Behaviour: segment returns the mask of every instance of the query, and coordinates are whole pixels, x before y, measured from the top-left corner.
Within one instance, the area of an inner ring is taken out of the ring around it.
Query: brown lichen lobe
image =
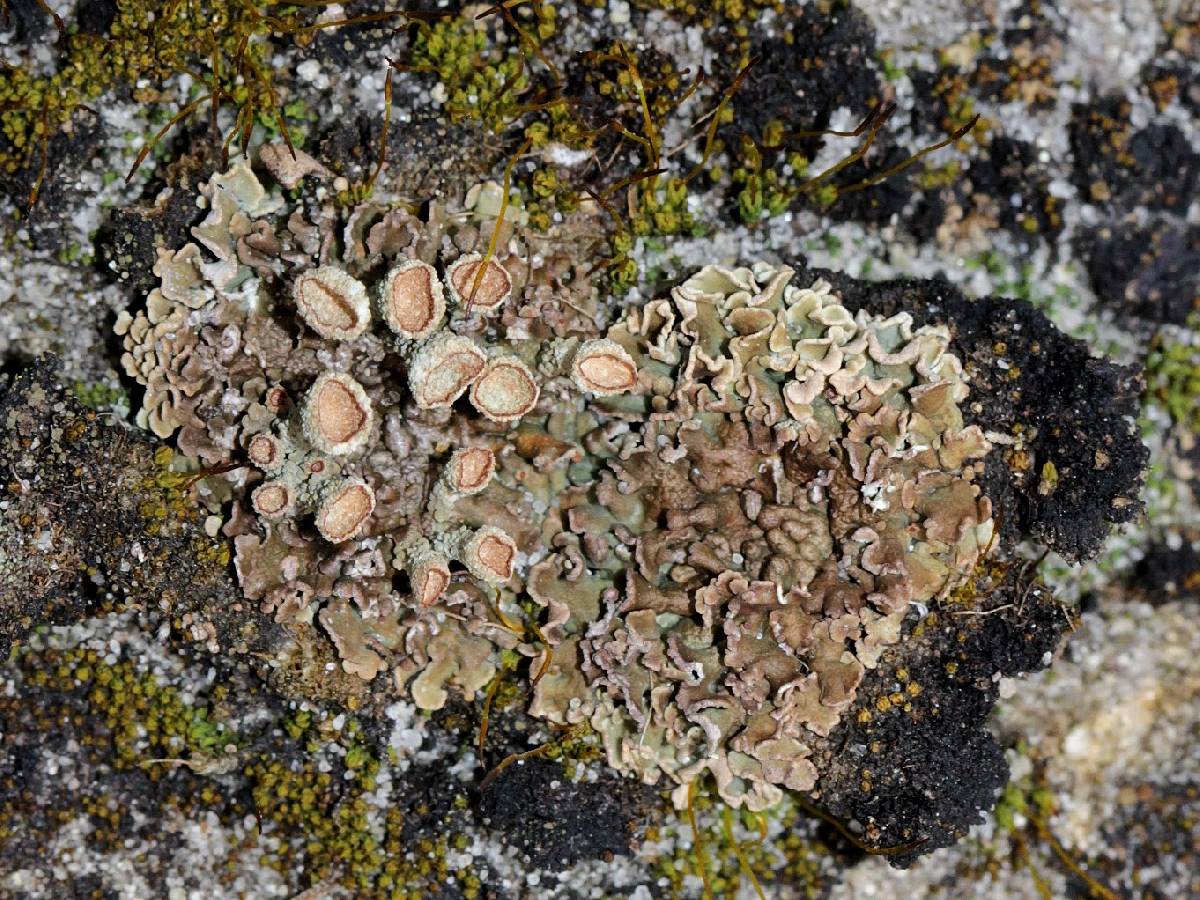
[[[346,671],[368,679],[388,668],[398,684],[433,705],[444,701],[445,681],[473,690],[495,647],[513,648],[518,641],[491,621],[487,597],[512,584],[521,560],[517,545],[537,535],[520,504],[491,495],[513,489],[496,485],[495,421],[512,428],[535,404],[541,389],[526,359],[537,358],[535,341],[571,333],[567,317],[522,315],[512,336],[499,318],[483,325],[471,311],[493,312],[515,296],[512,251],[502,248],[485,261],[442,212],[427,224],[402,211],[368,204],[350,210],[294,208],[276,216],[285,202],[267,192],[246,166],[240,166],[203,186],[211,214],[194,232],[200,244],[163,254],[159,271],[164,283],[145,311],[121,323],[130,371],[149,386],[143,420],[165,434],[176,434],[184,455],[226,464],[249,462],[254,472],[213,487],[218,503],[233,496],[233,513],[224,530],[236,546],[235,564],[245,595],[279,623],[302,626],[319,622],[333,639]],[[519,299],[550,302],[544,279]],[[343,251],[329,251],[321,236],[337,232],[347,239]],[[461,303],[454,317],[446,317],[443,283]],[[474,405],[455,403],[486,374]],[[263,303],[262,299],[290,292],[293,303]],[[510,337],[525,342],[518,357]],[[375,322],[365,299],[375,297]]]

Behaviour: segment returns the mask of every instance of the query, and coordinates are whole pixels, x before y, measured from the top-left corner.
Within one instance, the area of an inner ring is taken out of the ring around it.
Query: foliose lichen
[[[242,163],[203,187],[210,215],[192,231],[199,243],[163,252],[147,310],[122,318],[126,371],[147,387],[141,418],[198,463],[235,470],[206,482],[206,502],[224,509],[242,592],[277,622],[322,629],[336,646],[344,671],[370,681],[386,673],[423,708],[440,708],[453,686],[471,696],[494,676],[500,650],[528,656],[536,684],[531,713],[556,722],[592,721],[613,765],[652,781],[664,774],[682,786],[711,771],[725,801],[759,810],[818,781],[808,748],[836,724],[912,606],[950,595],[973,569],[992,539],[991,507],[974,482],[990,443],[960,412],[969,388],[945,327],[847,310],[825,281],[795,286],[787,266],[706,267],[664,297],[627,310],[578,285],[569,308],[548,315],[546,287],[557,274],[509,225],[492,240],[466,216],[440,209],[421,219],[406,210],[367,205],[345,211],[302,203],[288,209]]]
[[[582,406],[584,393],[611,397],[635,388],[638,372],[625,350],[599,336],[600,302],[557,252],[541,254],[531,269],[511,229],[495,253],[487,247],[489,235],[468,211],[435,210],[426,220],[383,205],[286,209],[243,162],[202,187],[209,215],[192,230],[197,242],[162,252],[155,270],[161,281],[141,309],[118,319],[126,373],[146,388],[138,423],[175,442],[195,464],[235,470],[231,478],[206,482],[212,508],[230,503],[224,531],[235,547],[235,565],[244,595],[279,623],[312,624],[330,635],[346,671],[369,680],[386,671],[428,709],[442,706],[449,683],[473,694],[496,673],[491,654],[521,642],[494,605],[528,563],[539,515],[525,503],[523,519],[503,510],[519,507],[520,484],[492,485],[498,458],[512,451],[510,433],[564,405]],[[593,309],[547,310],[563,280],[581,292]]]
[[[989,445],[978,427],[964,425],[959,405],[968,394],[960,362],[947,350],[948,332],[937,325],[915,329],[904,312],[887,319],[845,310],[823,281],[804,288],[789,284],[792,271],[761,264],[752,269],[705,268],[663,298],[631,311],[608,334],[638,365],[640,391],[624,399],[622,428],[596,455],[592,478],[563,500],[567,527],[551,540],[562,549],[532,567],[528,591],[550,610],[548,638],[565,644],[535,695],[534,712],[570,722],[586,715],[605,739],[610,763],[652,779],[662,772],[681,784],[680,805],[692,780],[711,771],[725,801],[759,810],[778,801],[781,787],[810,791],[819,773],[806,759],[811,742],[827,734],[854,699],[856,686],[884,647],[896,641],[909,607],[949,595],[972,569],[991,539],[990,505],[972,481]]]

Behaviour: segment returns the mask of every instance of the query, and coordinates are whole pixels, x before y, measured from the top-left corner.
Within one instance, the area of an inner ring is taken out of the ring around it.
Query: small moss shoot
[[[1054,896],[1034,857],[1034,850],[1039,847],[1050,850],[1055,861],[1069,875],[1083,884],[1086,896],[1099,900],[1115,900],[1116,894],[1083,868],[1075,855],[1058,840],[1050,829],[1048,823],[1058,809],[1058,804],[1046,781],[1044,765],[1035,765],[1032,775],[1007,785],[993,812],[994,821],[1001,831],[1007,835],[1012,844],[1015,863],[1029,874],[1040,896],[1049,900]]]
[[[1160,332],[1153,341],[1145,363],[1146,383],[1146,400],[1164,409],[1177,426],[1195,435],[1200,435],[1200,348],[1195,341]],[[1190,335],[1200,334],[1200,314],[1194,314],[1190,321]]]
[[[118,408],[128,409],[130,405],[130,399],[127,391],[120,385],[115,386],[99,382],[91,383],[76,380],[71,387],[72,392],[83,405],[93,410],[102,411]]]

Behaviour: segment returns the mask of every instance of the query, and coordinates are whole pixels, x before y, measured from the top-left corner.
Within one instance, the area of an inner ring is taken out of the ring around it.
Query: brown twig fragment
[[[711,118],[707,131],[704,150],[700,162],[682,179],[685,185],[689,183],[704,170],[711,155],[720,121],[721,113],[745,81],[752,67],[759,61],[755,58],[749,61],[737,74],[728,88],[723,92],[720,100],[714,110],[709,114]]]
[[[389,66],[385,79],[384,92],[384,120],[380,138],[379,155],[376,166],[365,186],[365,190],[368,195],[372,192],[376,181],[384,166],[386,160],[387,146],[393,107],[393,86],[392,77],[394,66],[389,59]]]
[[[477,741],[477,755],[482,763],[488,730],[491,709],[506,670],[501,667],[493,679],[485,697],[483,708],[481,715],[480,729]]]
[[[692,834],[698,872],[702,882],[702,895],[705,900],[713,900],[712,888],[708,873],[707,860],[702,833],[698,827],[694,807],[694,802],[699,782],[699,778],[690,783],[687,794],[686,813]]]
[[[45,12],[52,17],[59,35],[60,40],[66,40],[67,36],[67,31],[63,20],[49,5],[45,0],[36,0],[38,6]],[[7,23],[8,15],[7,4],[4,8]]]
[[[866,138],[855,150],[839,161],[806,181],[794,190],[794,194],[801,194],[819,185],[855,162],[863,158],[873,144],[883,126],[895,110],[895,104],[881,104],[874,107],[854,134],[861,134],[864,129],[867,133]]]
[[[797,794],[792,797],[799,808],[809,814],[817,817],[834,827],[843,838],[859,849],[871,855],[887,856],[900,854],[914,851],[927,842],[929,838],[922,838],[916,841],[901,845],[881,848],[873,848],[866,844],[859,838],[850,832],[846,826],[831,814],[821,809]]]
[[[482,791],[505,769],[517,762],[543,755],[574,737],[587,726],[581,724],[571,727],[560,737],[525,752],[512,754],[508,756],[487,773],[480,783],[478,790]]]

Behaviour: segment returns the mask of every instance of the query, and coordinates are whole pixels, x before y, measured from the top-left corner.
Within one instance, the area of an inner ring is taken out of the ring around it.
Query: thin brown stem
[[[469,315],[475,297],[482,282],[488,262],[493,258],[498,242],[500,231],[503,225],[509,203],[509,196],[513,171],[517,162],[528,150],[532,142],[527,138],[516,153],[507,163],[503,177],[501,202],[496,221],[494,226],[483,258],[478,266],[470,288],[466,310]]]
[[[49,123],[49,93],[43,100],[40,123],[42,132],[41,137],[41,155],[37,175],[31,188],[28,203],[28,208],[31,212],[36,203],[48,168],[49,146],[51,137]]]
[[[878,184],[899,173],[924,157],[959,140],[974,128],[980,118],[977,114],[972,120],[942,140],[921,150],[883,172],[850,186],[840,189],[839,193],[846,193],[855,192]]]
[[[720,121],[720,117],[722,112],[745,81],[751,69],[758,62],[756,58],[750,60],[737,74],[728,88],[723,92],[720,100],[712,113],[705,140],[705,144],[701,159],[697,164],[683,179],[683,184],[688,184],[703,171],[711,155]]]
[[[172,117],[142,148],[125,178],[126,182],[130,181],[137,170],[154,147],[173,127],[192,113],[204,103],[211,99],[212,94],[207,94],[188,104]]]
[[[687,796],[686,813],[692,834],[697,866],[702,883],[702,895],[705,900],[712,900],[712,886],[709,878],[706,854],[702,832],[698,829],[694,806],[694,800],[698,788],[699,778],[689,784]]]

